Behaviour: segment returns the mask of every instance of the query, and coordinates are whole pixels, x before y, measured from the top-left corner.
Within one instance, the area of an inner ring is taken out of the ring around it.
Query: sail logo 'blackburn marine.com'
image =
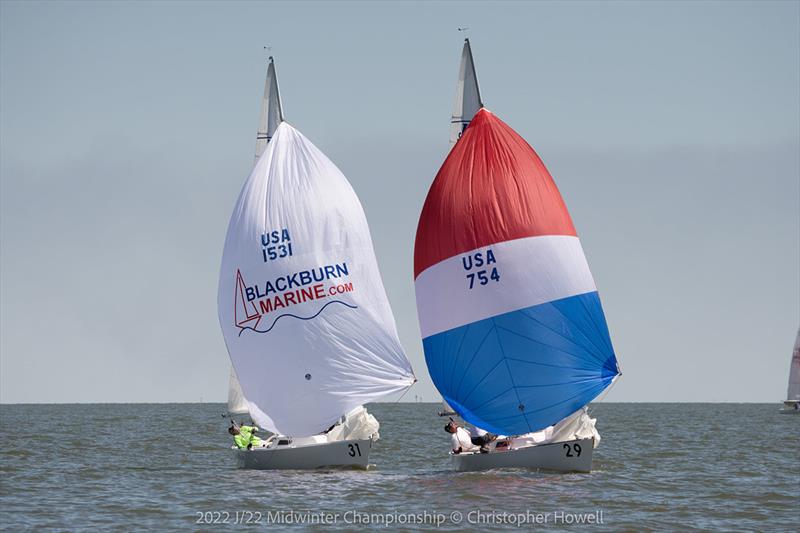
[[[268,280],[261,284],[247,285],[239,268],[236,272],[234,296],[235,300],[234,321],[240,336],[246,329],[258,333],[270,333],[281,318],[289,317],[301,320],[311,320],[317,317],[330,305],[339,304],[357,310],[357,306],[335,298],[356,291],[352,281],[337,281],[350,276],[346,261],[301,271]],[[317,310],[308,316],[287,312],[276,314],[281,310],[287,310],[292,307],[314,301],[324,302]]]

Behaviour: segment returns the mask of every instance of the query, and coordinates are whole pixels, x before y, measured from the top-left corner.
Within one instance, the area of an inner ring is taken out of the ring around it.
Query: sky
[[[232,206],[251,167],[268,45],[275,57],[286,118],[333,160],[351,182],[366,210],[380,267],[403,344],[420,381],[403,399],[439,400],[425,367],[416,313],[412,270],[413,240],[424,197],[448,149],[449,122],[463,37],[456,28],[467,25],[485,105],[533,145],[555,178],[573,218],[601,295],[622,374],[605,401],[778,402],[785,396],[790,356],[800,316],[800,2],[291,2],[4,2],[0,2],[0,402],[175,402],[224,401],[229,364],[216,313],[217,281],[224,237]]]

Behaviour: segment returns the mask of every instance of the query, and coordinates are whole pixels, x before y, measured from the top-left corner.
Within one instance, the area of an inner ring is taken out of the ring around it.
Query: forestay
[[[298,436],[316,434],[332,425],[342,414],[389,394],[401,392],[415,380],[408,360],[398,340],[394,319],[381,281],[364,212],[350,184],[335,165],[295,128],[283,121],[244,186],[232,214],[225,242],[218,292],[218,313],[224,337],[252,417],[257,424],[276,433]]]
[[[414,264],[417,305],[427,366],[436,386],[445,399],[466,421],[494,433],[516,435],[539,431],[578,411],[608,387],[619,371],[595,284],[567,209],[551,176],[533,149],[507,125],[484,108],[477,113],[436,176],[423,206],[416,237]]]

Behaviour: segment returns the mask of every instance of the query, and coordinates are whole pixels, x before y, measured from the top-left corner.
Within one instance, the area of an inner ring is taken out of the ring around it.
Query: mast
[[[284,120],[282,107],[273,56],[269,56],[267,72],[258,125],[255,152],[255,164],[266,148],[279,124]],[[228,414],[243,414],[248,412],[247,403],[235,372],[231,365],[229,381],[228,402]],[[246,318],[250,318],[249,313]]]
[[[469,39],[465,37],[460,64],[453,110],[451,117],[450,140],[450,150],[455,145],[474,116],[483,106]],[[439,412],[440,416],[449,416],[455,412],[443,397],[442,400],[444,409]],[[469,28],[459,28],[460,32]]]
[[[450,148],[456,143],[476,113],[484,106],[480,94],[479,86],[469,39],[465,37],[459,71],[454,106],[451,118]]]
[[[258,126],[255,153],[255,161],[262,155],[278,126],[284,119],[283,111],[282,107],[273,56],[269,56],[269,61]]]

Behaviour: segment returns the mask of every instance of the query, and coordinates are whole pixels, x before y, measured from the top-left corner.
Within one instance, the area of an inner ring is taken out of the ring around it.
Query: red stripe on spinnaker
[[[420,218],[417,230],[414,254],[414,278],[427,268],[449,257],[499,242],[528,237],[548,235],[576,235],[572,221],[557,187],[543,163],[531,146],[511,128],[485,108],[477,113],[441,167],[428,193]]]

